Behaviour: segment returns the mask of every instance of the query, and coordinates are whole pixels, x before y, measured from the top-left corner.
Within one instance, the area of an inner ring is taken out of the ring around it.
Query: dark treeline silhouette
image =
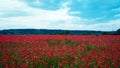
[[[28,35],[32,35],[32,34],[36,35],[41,34],[42,35],[43,34],[47,34],[51,35],[55,34],[62,35],[120,35],[120,29],[119,29],[116,31],[98,31],[84,30],[56,30],[42,29],[10,29],[6,30],[0,30],[0,35],[22,35],[20,34]]]

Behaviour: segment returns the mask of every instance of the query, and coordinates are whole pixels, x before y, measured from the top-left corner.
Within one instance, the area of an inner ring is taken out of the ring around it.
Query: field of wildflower
[[[92,35],[88,35],[84,36],[80,35],[1,35],[0,38],[0,68],[120,68],[120,35],[102,35],[98,36]]]

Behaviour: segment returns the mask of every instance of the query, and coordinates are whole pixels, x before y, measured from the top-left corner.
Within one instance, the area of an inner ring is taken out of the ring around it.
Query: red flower
[[[85,61],[85,57],[83,57],[80,59],[84,62]]]
[[[75,59],[78,59],[80,57],[76,56],[75,55]]]
[[[99,65],[101,67],[103,64],[102,60],[101,62],[100,60],[98,63],[98,67]]]
[[[49,63],[45,62],[44,61],[44,65],[47,65]]]
[[[8,64],[6,64],[5,68],[9,68]]]
[[[41,63],[45,61],[42,59],[40,59],[39,62],[41,62]]]
[[[58,62],[58,64],[61,68],[63,65],[63,63],[62,62]]]

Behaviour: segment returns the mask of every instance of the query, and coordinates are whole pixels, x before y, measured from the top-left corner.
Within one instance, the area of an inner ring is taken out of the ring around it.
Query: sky
[[[120,28],[120,0],[0,0],[0,30],[7,29],[55,29],[72,30],[91,30],[108,31],[114,31]]]

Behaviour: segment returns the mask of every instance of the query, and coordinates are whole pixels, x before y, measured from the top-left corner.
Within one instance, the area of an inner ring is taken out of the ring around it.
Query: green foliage
[[[51,66],[54,68],[60,67],[58,65],[58,60],[48,60],[48,62],[49,66],[48,64],[49,68]]]
[[[22,42],[22,45],[25,46],[26,44],[26,42]]]
[[[86,56],[90,55],[88,53],[88,51],[92,51],[92,49],[96,48],[92,45],[87,45],[81,53],[83,55],[88,55]]]
[[[48,39],[47,42],[49,46],[59,45],[63,45],[61,44],[64,43],[67,45],[74,46],[76,46],[81,43],[79,42],[75,42],[72,40],[67,39],[63,41],[59,40],[52,40]]]
[[[66,39],[68,40],[65,40],[65,44],[73,46],[76,46],[78,44],[71,40]]]
[[[2,60],[2,53],[0,53],[0,63]]]
[[[39,61],[37,67],[40,68],[45,68],[45,66],[43,66]]]
[[[53,42],[53,41],[49,40],[47,41],[49,46],[52,46],[56,44]]]
[[[80,53],[83,55],[88,55],[87,50],[85,49]]]
[[[48,38],[47,42],[49,46],[60,45],[62,44],[62,41],[60,40],[53,41],[49,39]]]
[[[62,41],[61,40],[57,40],[56,43],[57,45],[61,45],[62,43]]]
[[[98,37],[96,36],[101,36],[97,34],[94,36]]]
[[[86,46],[87,50],[93,50],[91,49],[96,48],[92,45],[88,45]]]

